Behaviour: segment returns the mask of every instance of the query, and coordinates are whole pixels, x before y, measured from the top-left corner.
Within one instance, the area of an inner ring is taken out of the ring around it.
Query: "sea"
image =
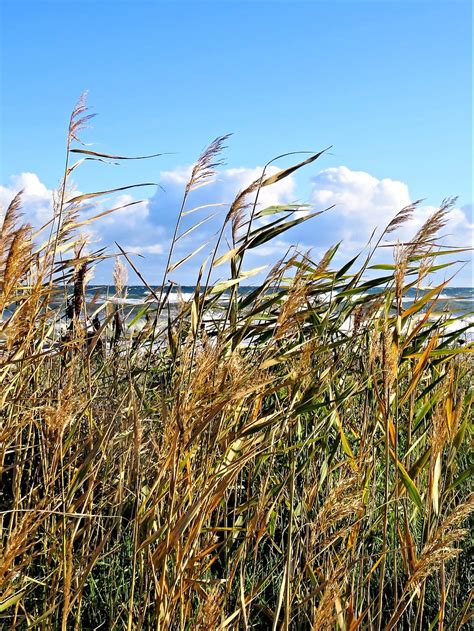
[[[99,303],[107,300],[132,305],[138,305],[157,302],[148,288],[143,285],[129,285],[126,289],[126,297],[117,299],[114,285],[88,285],[87,290],[87,299]],[[453,312],[467,314],[474,310],[474,287],[445,287],[439,297],[440,308],[448,305]],[[194,296],[195,287],[188,285],[183,285],[178,292],[173,290],[169,295],[168,302],[173,303],[189,300]],[[423,289],[409,289],[404,299],[405,303],[413,302],[416,298],[432,289],[428,287]],[[248,286],[239,286],[239,294],[243,295],[252,291],[256,287]],[[159,289],[152,287],[154,293],[159,294]]]
[[[109,305],[118,305],[130,332],[137,331],[147,324],[147,311],[153,317],[153,309],[158,304],[155,296],[159,297],[159,289],[152,288],[155,295],[144,285],[127,286],[119,297],[114,285],[89,285],[86,290],[85,298],[89,327],[96,314],[101,322],[105,313],[111,314]],[[442,314],[447,315],[446,332],[461,330],[466,338],[474,341],[474,287],[445,287],[439,296],[437,304],[429,319],[435,319]],[[192,300],[196,289],[192,286],[181,286],[178,291],[174,288],[167,296],[167,305],[160,315],[161,327],[165,327],[169,313],[174,317],[182,303]],[[53,325],[54,329],[59,335],[63,334],[67,326],[66,296],[61,291],[50,305],[57,314]],[[410,304],[432,289],[427,287],[423,289],[409,289],[403,300],[404,308],[409,308]],[[240,286],[238,290],[241,297],[256,289],[251,286]],[[220,305],[224,308],[228,300],[229,290],[219,298]],[[3,313],[4,319],[13,314],[14,307],[10,305]],[[350,318],[341,325],[341,330],[348,331],[351,327]],[[376,292],[369,289],[367,295]],[[216,313],[220,310],[217,304],[213,309],[217,309]],[[426,305],[421,311],[425,311]],[[0,334],[0,346],[2,341]]]
[[[149,303],[152,308],[156,303],[156,299],[147,287],[140,285],[128,286],[121,297],[117,297],[114,285],[90,285],[87,289],[86,298],[87,302],[98,306],[106,302],[110,302],[136,308]],[[474,287],[445,287],[439,296],[436,313],[448,311],[454,315],[469,318],[474,315]],[[176,305],[181,302],[191,300],[194,295],[195,288],[191,286],[181,286],[178,292],[173,289],[168,296],[168,302],[172,305]],[[424,294],[428,293],[432,289],[428,287],[421,289],[409,289],[403,300],[406,307]],[[255,287],[249,286],[239,286],[239,295],[244,295],[252,291]],[[159,296],[159,289],[153,288],[155,294]],[[223,298],[225,302],[226,295],[224,294]]]

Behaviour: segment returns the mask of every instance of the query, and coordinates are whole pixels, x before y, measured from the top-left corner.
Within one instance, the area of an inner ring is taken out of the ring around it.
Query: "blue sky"
[[[68,114],[79,94],[87,88],[91,107],[99,114],[83,137],[97,150],[136,154],[161,151],[174,153],[146,163],[138,162],[115,168],[103,165],[87,165],[76,179],[81,192],[148,180],[166,183],[167,197],[148,189],[150,199],[135,217],[121,216],[96,231],[103,245],[114,236],[134,248],[149,248],[144,267],[155,283],[170,227],[186,170],[206,144],[219,134],[234,132],[226,152],[227,169],[216,187],[208,187],[209,194],[224,202],[267,160],[287,150],[317,150],[332,144],[332,152],[290,181],[270,201],[336,202],[341,207],[324,224],[323,236],[316,223],[287,238],[318,250],[344,236],[347,240],[346,255],[358,248],[370,226],[400,209],[396,204],[423,197],[428,210],[449,195],[460,195],[450,238],[471,246],[472,208],[472,33],[471,2],[459,0],[361,1],[262,1],[156,2],[137,0],[4,0],[1,4],[2,121],[0,183],[3,204],[16,185],[24,185],[33,216],[44,213],[47,197],[60,178],[64,157],[64,137]],[[466,267],[456,284],[472,284],[471,269]],[[105,267],[97,279],[106,279]]]

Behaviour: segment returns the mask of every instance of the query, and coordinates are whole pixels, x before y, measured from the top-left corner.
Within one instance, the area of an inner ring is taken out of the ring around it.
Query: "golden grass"
[[[16,196],[4,215],[0,244],[0,542],[0,627],[7,629],[324,629],[461,628],[469,619],[467,527],[473,499],[469,494],[469,447],[472,396],[469,330],[447,328],[447,315],[434,316],[439,291],[421,292],[408,308],[403,297],[439,265],[437,236],[452,202],[445,201],[410,242],[394,248],[395,263],[375,279],[373,260],[380,242],[368,255],[337,269],[332,264],[337,248],[331,248],[319,262],[292,250],[251,293],[239,292],[245,253],[313,215],[294,216],[298,206],[269,208],[265,224],[257,202],[258,191],[318,158],[321,152],[268,178],[265,172],[231,205],[206,261],[199,270],[194,298],[174,311],[168,301],[173,272],[189,257],[174,261],[174,243],[187,228],[182,222],[201,213],[190,204],[191,192],[211,179],[227,137],[218,138],[199,158],[185,189],[161,289],[151,289],[157,301],[149,304],[144,329],[134,332],[125,308],[112,303],[101,308],[86,298],[88,272],[106,253],[87,253],[79,230],[83,209],[104,191],[76,196],[70,192],[71,159],[76,152],[90,159],[126,159],[76,148],[78,136],[90,117],[83,97],[70,118],[64,176],[56,199],[54,220],[35,235],[20,221],[21,195]],[[128,272],[141,274],[121,248],[114,275],[117,296],[126,296]],[[416,211],[416,204],[397,213],[385,233],[393,232]],[[211,285],[215,269],[226,262],[231,270],[227,282]]]

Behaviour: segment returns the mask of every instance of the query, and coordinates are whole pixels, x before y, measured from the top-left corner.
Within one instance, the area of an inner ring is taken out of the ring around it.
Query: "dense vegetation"
[[[161,287],[148,287],[154,300],[130,316],[121,303],[97,304],[84,298],[89,270],[106,252],[87,253],[80,230],[85,210],[100,194],[72,194],[69,177],[83,159],[120,161],[121,157],[95,153],[78,143],[78,134],[90,116],[82,99],[70,117],[65,174],[55,199],[54,218],[37,233],[21,222],[21,193],[5,212],[0,237],[0,627],[7,629],[361,629],[459,629],[468,623],[470,608],[467,528],[471,509],[469,447],[472,394],[469,331],[436,306],[444,283],[429,291],[418,291],[432,272],[446,265],[437,238],[451,204],[444,202],[410,241],[394,246],[394,265],[373,263],[382,240],[410,218],[417,204],[399,211],[374,246],[337,270],[333,264],[337,245],[317,261],[292,249],[251,293],[237,291],[249,276],[243,266],[245,254],[298,223],[319,220],[300,206],[260,208],[257,193],[319,157],[319,153],[273,175],[265,173],[232,202],[207,259],[198,270],[194,298],[173,309],[168,300],[175,269],[186,262],[175,251],[189,217],[199,225],[202,210],[192,208],[192,191],[213,178],[225,138],[215,140],[197,161],[186,189]],[[115,274],[116,295],[126,296],[126,266],[140,284],[147,282],[127,253],[119,249]],[[229,266],[228,281],[214,283],[215,274]],[[409,289],[418,290],[412,303],[404,300]]]

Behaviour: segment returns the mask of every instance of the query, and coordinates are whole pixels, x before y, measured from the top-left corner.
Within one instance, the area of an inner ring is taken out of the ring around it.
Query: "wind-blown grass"
[[[469,448],[472,395],[472,347],[466,327],[452,328],[453,317],[437,312],[437,299],[446,282],[407,304],[403,297],[442,265],[437,237],[452,202],[448,199],[409,242],[394,247],[394,265],[373,264],[380,243],[339,269],[333,266],[337,245],[317,261],[292,249],[250,293],[240,294],[237,287],[249,277],[243,269],[245,254],[299,223],[318,219],[298,206],[259,208],[258,192],[321,156],[322,151],[270,177],[265,173],[234,200],[213,243],[176,260],[174,244],[186,230],[181,221],[194,209],[199,224],[203,216],[189,204],[190,193],[213,177],[226,137],[219,138],[199,157],[185,192],[160,289],[149,287],[156,300],[148,305],[146,325],[137,333],[121,306],[88,304],[84,297],[90,268],[108,253],[87,253],[79,232],[84,206],[104,193],[71,194],[70,175],[83,160],[120,160],[128,158],[82,150],[78,135],[90,116],[82,99],[70,119],[64,176],[55,201],[54,219],[37,234],[21,222],[21,193],[14,199],[4,215],[0,243],[0,475],[0,623],[3,628],[102,629],[458,629],[468,622],[470,609],[467,534],[471,509]],[[168,301],[175,270],[200,251],[210,255],[197,268],[194,298],[172,311]],[[114,278],[118,296],[126,293],[126,262],[143,283],[147,281],[122,247]],[[393,232],[416,211],[416,204],[399,212],[383,234]],[[230,269],[228,279],[212,285],[216,269]],[[84,156],[71,165],[75,153]]]

